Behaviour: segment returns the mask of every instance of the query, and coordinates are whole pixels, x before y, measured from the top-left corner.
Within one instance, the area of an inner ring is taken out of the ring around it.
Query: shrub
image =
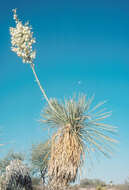
[[[106,190],[106,187],[102,186],[103,185],[98,185],[96,188],[96,190]]]
[[[21,190],[25,188],[27,190],[32,190],[32,184],[31,177],[30,177],[28,168],[21,162],[23,161],[18,160],[15,160],[11,161],[9,166],[6,167],[6,190]]]

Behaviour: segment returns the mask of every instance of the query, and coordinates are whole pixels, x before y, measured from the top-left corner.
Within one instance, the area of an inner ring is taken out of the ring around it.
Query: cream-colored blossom
[[[36,55],[36,50],[35,52],[32,48],[32,45],[36,42],[35,39],[34,37],[33,39],[33,34],[32,29],[29,25],[29,23],[27,22],[23,25],[21,21],[18,18],[16,13],[16,9],[13,9],[13,13],[14,13],[13,17],[14,21],[15,19],[16,27],[10,27],[11,43],[12,45],[11,50],[17,54],[18,56],[22,58],[23,63],[29,63],[33,72],[34,76],[39,87],[42,93],[52,110],[56,112],[56,111],[49,100],[42,86],[41,85],[36,73],[33,61],[35,59]]]
[[[14,9],[13,12],[14,13],[13,17],[15,21],[16,25],[16,27],[10,27],[11,43],[12,45],[11,50],[17,54],[18,56],[22,58],[23,63],[32,63],[36,56],[36,52],[32,49],[32,45],[36,42],[35,39],[34,37],[33,39],[33,32],[31,30],[32,28],[30,27],[28,22],[23,25],[21,21],[19,21],[16,13],[16,9]]]

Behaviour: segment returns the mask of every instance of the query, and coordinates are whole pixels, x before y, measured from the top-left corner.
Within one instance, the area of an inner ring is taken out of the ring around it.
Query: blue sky
[[[0,34],[0,55],[1,59],[0,64],[0,115],[1,143],[5,144],[1,149],[1,156],[5,155],[9,149],[13,149],[17,151],[23,151],[29,154],[31,148],[31,144],[47,139],[47,131],[39,124],[40,114],[45,102],[36,83],[35,83],[32,72],[29,65],[23,65],[21,59],[17,57],[15,53],[11,52],[10,47],[9,27],[14,25],[11,9],[18,8],[18,14],[21,20],[25,21],[29,20],[33,28],[34,35],[37,42],[35,46],[37,53],[37,57],[35,61],[35,68],[41,82],[49,97],[55,97],[59,99],[71,96],[75,93],[81,92],[90,95],[95,94],[95,99],[94,104],[103,100],[109,100],[106,105],[107,109],[114,111],[108,122],[118,127],[119,131],[119,141],[118,150],[115,154],[112,159],[100,159],[99,163],[95,163],[91,171],[86,172],[86,177],[100,178],[107,181],[112,180],[115,182],[123,182],[129,175],[129,153],[128,149],[129,145],[129,58],[129,1],[125,0],[77,0],[46,0],[35,0],[28,1],[5,0],[1,2],[0,11],[0,23],[1,27]]]

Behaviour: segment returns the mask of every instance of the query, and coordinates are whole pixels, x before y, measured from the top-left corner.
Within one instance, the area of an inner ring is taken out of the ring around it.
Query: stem
[[[33,63],[29,65],[31,65],[31,68],[35,77],[37,83],[44,97],[53,111],[57,113],[56,111],[49,100],[41,84],[40,83],[40,82],[37,75],[35,71],[34,64]]]

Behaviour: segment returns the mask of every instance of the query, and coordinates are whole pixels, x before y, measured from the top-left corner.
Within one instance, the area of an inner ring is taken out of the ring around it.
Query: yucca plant
[[[48,165],[48,174],[50,177],[50,181],[52,186],[60,187],[61,186],[67,186],[69,183],[74,182],[77,176],[78,172],[86,158],[85,157],[85,152],[87,157],[90,152],[100,152],[109,157],[112,153],[113,148],[112,146],[116,141],[111,136],[116,132],[116,128],[112,126],[108,125],[101,121],[110,116],[111,112],[103,112],[103,110],[95,111],[106,102],[101,102],[91,109],[90,107],[93,99],[94,98],[88,99],[83,95],[79,95],[78,101],[75,97],[70,99],[63,102],[59,102],[55,99],[51,99],[50,101],[56,112],[52,110],[49,106],[46,106],[41,116],[46,119],[42,121],[52,127],[56,127],[57,129],[56,133],[53,135],[52,139],[51,152],[51,156]]]
[[[65,186],[71,182],[74,182],[78,174],[78,170],[81,166],[85,159],[85,151],[87,157],[90,152],[102,152],[105,156],[109,156],[112,152],[112,145],[115,141],[111,136],[116,130],[111,126],[100,122],[111,114],[109,112],[105,113],[101,111],[94,113],[98,107],[104,103],[104,102],[97,104],[92,110],[90,107],[93,98],[88,100],[85,96],[80,96],[77,101],[77,98],[72,98],[63,102],[59,102],[55,99],[49,99],[46,94],[37,76],[35,69],[34,61],[36,54],[32,47],[35,42],[31,28],[27,23],[23,24],[18,18],[16,13],[16,9],[13,9],[16,27],[10,27],[12,50],[20,57],[21,57],[23,62],[29,64],[32,70],[37,83],[42,93],[48,104],[44,110],[43,118],[45,118],[44,122],[53,127],[56,127],[57,129],[56,133],[52,136],[51,153],[50,159],[48,165],[48,172],[52,186],[60,187],[61,185]]]

